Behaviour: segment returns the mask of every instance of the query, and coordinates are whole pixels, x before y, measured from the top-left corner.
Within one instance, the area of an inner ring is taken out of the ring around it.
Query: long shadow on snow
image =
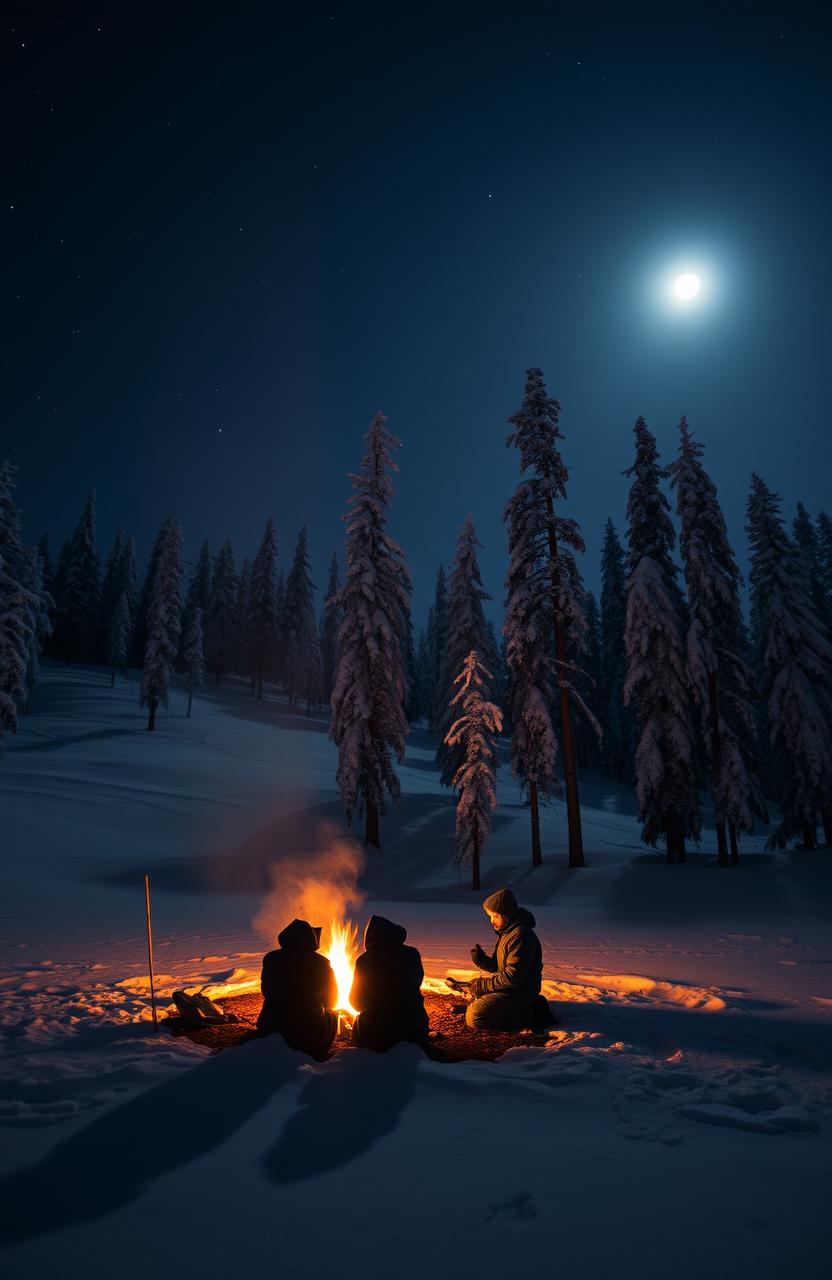
[[[219,1054],[110,1111],[59,1144],[40,1163],[0,1179],[0,1238],[6,1247],[31,1236],[64,1229],[109,1214],[135,1199],[158,1177],[204,1156],[232,1137],[275,1093],[295,1076],[304,1057],[288,1049],[281,1037],[271,1036]]]
[[[763,917],[786,917],[792,913],[790,894],[778,867],[780,861],[776,855],[749,854],[742,858],[738,867],[718,867],[713,856],[701,854],[688,855],[688,862],[670,866],[659,854],[635,856],[612,883],[605,904],[605,914],[614,920],[645,924],[689,923],[697,918],[735,922]]]
[[[87,733],[45,739],[37,742],[8,747],[11,754],[21,754],[31,752],[42,752],[58,750],[70,745],[108,739],[123,736],[134,736],[145,731],[144,727],[137,728],[114,728],[98,730]]]
[[[826,1022],[792,1021],[728,1011],[681,1010],[612,1003],[566,1002],[550,999],[549,1004],[561,1030],[599,1032],[613,1040],[620,1040],[655,1056],[668,1057],[678,1050],[707,1054],[721,1053],[732,1059],[747,1059],[750,1065],[784,1065],[825,1073],[832,1054],[832,1027]]]
[[[263,1159],[263,1166],[269,1177],[278,1184],[295,1182],[331,1171],[361,1156],[381,1138],[395,1129],[403,1112],[414,1093],[421,1050],[415,1045],[399,1044],[387,1053],[379,1054],[365,1050],[352,1050],[342,1053],[316,1070],[301,1094],[299,1109],[288,1120],[278,1141]]]

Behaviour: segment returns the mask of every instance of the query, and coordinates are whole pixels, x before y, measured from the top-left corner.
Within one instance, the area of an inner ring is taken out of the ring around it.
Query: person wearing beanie
[[[548,1005],[541,996],[542,958],[541,944],[534,930],[535,918],[529,911],[519,906],[513,892],[503,887],[485,899],[483,906],[497,935],[496,946],[491,956],[477,943],[471,952],[473,963],[486,976],[474,979],[469,983],[472,999],[466,1011],[466,1022],[469,1028],[511,1030],[550,1024],[552,1020]]]
[[[424,974],[420,953],[415,947],[405,945],[407,934],[405,928],[381,916],[372,915],[367,924],[364,936],[365,951],[357,958],[349,1002],[358,1012],[353,1027],[353,1044],[383,1053],[400,1041],[408,1041],[423,1045],[428,1041],[429,1024],[421,989]]]
[[[336,1035],[337,1015],[333,1009],[337,999],[337,985],[335,976],[328,959],[319,952],[321,930],[304,920],[295,919],[278,934],[279,948],[264,955],[261,979],[261,989],[264,1000],[257,1024],[260,1035],[281,1033],[289,1046],[322,1060],[327,1056]]]

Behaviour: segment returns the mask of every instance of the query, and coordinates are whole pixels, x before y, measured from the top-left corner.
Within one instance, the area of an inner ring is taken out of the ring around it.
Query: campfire
[[[329,961],[335,974],[338,990],[336,1007],[339,1015],[339,1029],[345,1016],[351,1022],[357,1012],[349,1002],[356,957],[358,953],[358,931],[356,926],[339,918],[333,918],[325,932],[325,941],[321,949]]]

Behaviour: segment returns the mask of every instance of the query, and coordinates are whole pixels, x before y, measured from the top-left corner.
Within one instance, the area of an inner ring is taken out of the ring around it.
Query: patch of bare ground
[[[495,1061],[511,1048],[546,1044],[546,1032],[474,1030],[467,1028],[465,1021],[465,1004],[456,996],[425,991],[424,998],[430,1024],[430,1039],[426,1050],[427,1056],[436,1061],[449,1063],[471,1060]],[[234,1015],[239,1021],[189,1030],[179,1018],[168,1018],[161,1024],[175,1036],[184,1035],[196,1043],[218,1050],[232,1047],[252,1038],[263,999],[258,993],[231,997],[216,1001],[225,1013]],[[352,1048],[349,1031],[345,1029],[336,1038],[332,1053]]]

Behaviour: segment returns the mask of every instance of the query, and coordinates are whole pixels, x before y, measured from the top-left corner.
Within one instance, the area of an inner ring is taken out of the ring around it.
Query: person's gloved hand
[[[478,942],[471,950],[471,957],[473,962],[478,968],[482,968],[489,958],[487,954]]]
[[[482,989],[484,980],[480,978],[475,978],[470,981],[470,988],[472,999],[475,1000],[479,998],[483,993]]]

